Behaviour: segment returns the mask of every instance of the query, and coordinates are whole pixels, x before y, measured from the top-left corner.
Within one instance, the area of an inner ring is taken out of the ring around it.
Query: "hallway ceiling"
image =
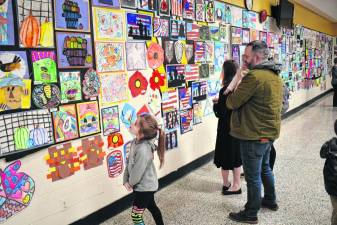
[[[337,0],[292,0],[292,2],[295,2],[300,4],[306,7],[332,21],[333,22],[337,23]]]

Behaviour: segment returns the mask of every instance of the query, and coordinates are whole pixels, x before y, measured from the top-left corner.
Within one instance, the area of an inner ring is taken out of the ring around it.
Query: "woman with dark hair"
[[[231,82],[237,72],[238,66],[234,60],[228,60],[223,63],[223,71],[221,77],[223,87],[221,89],[218,98],[213,99],[213,109],[215,114],[218,119],[218,123],[216,143],[214,159],[214,164],[219,168],[221,168],[221,171],[223,182],[222,194],[224,195],[241,194],[241,183],[240,178],[241,168],[240,168],[242,164],[240,155],[240,151],[238,143],[234,138],[230,136],[230,120],[232,112],[226,108],[226,103],[227,97],[229,93],[225,94],[224,93],[228,86]],[[233,170],[233,183],[231,184],[228,179],[229,175],[229,170]]]
[[[337,107],[337,58],[335,58],[334,61],[334,66],[332,67],[331,74],[332,78],[331,83],[334,91],[333,100],[333,107]]]

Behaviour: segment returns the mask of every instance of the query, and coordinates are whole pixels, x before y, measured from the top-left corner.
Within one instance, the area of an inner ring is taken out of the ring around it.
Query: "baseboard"
[[[99,224],[127,209],[131,206],[132,202],[132,195],[130,194],[118,200],[79,220],[70,225],[89,225],[87,224],[94,225]],[[197,159],[160,179],[159,178],[159,183],[160,189],[167,186],[186,175],[192,171],[208,163],[212,160],[214,155],[214,151],[213,151]],[[333,91],[333,88],[319,95],[305,103],[295,108],[290,110],[281,117],[284,119],[296,113],[312,104],[323,97],[327,95]]]

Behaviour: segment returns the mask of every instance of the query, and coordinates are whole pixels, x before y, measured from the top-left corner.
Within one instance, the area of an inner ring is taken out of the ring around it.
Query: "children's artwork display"
[[[135,108],[131,105],[127,103],[125,103],[121,112],[120,119],[122,123],[123,123],[126,128],[130,128],[132,123],[133,124],[136,121],[137,117],[137,113]]]
[[[61,96],[59,87],[53,84],[42,84],[44,85],[39,85],[35,86],[32,92],[32,98],[34,105],[38,108],[44,109],[46,108],[48,109],[57,107],[61,102]]]
[[[55,111],[52,113],[53,117],[53,123],[55,142],[61,142],[74,139],[79,137],[78,126],[78,124],[76,114],[76,108],[74,104],[69,104],[71,105],[67,105],[59,106],[58,111]]]
[[[57,32],[56,34],[57,44],[57,48],[58,68],[88,68],[92,67],[93,63],[93,55],[92,48],[91,35],[87,34],[79,33],[71,33]]]
[[[125,58],[124,47],[124,43],[120,42],[96,42],[95,44],[96,54],[96,58],[97,72],[100,73],[115,72],[124,71],[125,69],[124,56]]]
[[[165,131],[168,132],[172,131],[177,129],[179,125],[179,114],[177,110],[173,110],[175,111],[171,111],[164,114],[165,122]]]
[[[106,154],[103,148],[104,143],[101,136],[100,135],[96,135],[96,136],[84,138],[81,141],[82,146],[78,147],[79,154],[79,158],[80,162],[83,166],[84,170],[87,170],[98,166],[102,166],[104,158]]]
[[[157,9],[157,1],[149,0],[138,0],[138,9],[143,10],[152,11]]]
[[[200,25],[199,25],[195,23],[186,23],[186,36],[187,40],[195,41],[199,40],[199,35],[200,35],[199,33]]]
[[[181,134],[184,134],[188,132],[193,130],[193,109],[189,109],[191,110],[182,111],[180,114],[180,126]]]
[[[129,87],[131,95],[135,98],[136,97],[140,95],[145,95],[146,92],[148,87],[148,82],[147,80],[141,72],[137,71],[129,78]]]
[[[178,135],[177,130],[173,130],[173,131],[166,133],[165,136],[166,150],[171,150],[177,148],[178,148]]]
[[[17,8],[17,16],[18,14],[17,22],[19,30],[18,33],[20,46],[26,48],[49,47],[54,47],[54,36],[53,21],[52,0],[39,1],[31,0],[16,0]],[[10,4],[14,5],[13,2]]]
[[[185,66],[180,64],[176,65],[167,65],[166,68],[166,76],[168,83],[168,87],[170,88],[182,86],[184,83],[185,85]]]
[[[198,80],[199,78],[199,65],[197,64],[189,64],[185,66],[185,79],[187,83],[192,82],[190,81]]]
[[[196,21],[205,21],[206,17],[205,19],[205,7],[204,3],[196,3],[195,8],[195,17]]]
[[[195,58],[195,63],[201,63],[206,61],[206,56],[205,43],[200,41],[196,41],[197,42],[194,42]]]
[[[148,47],[147,52],[146,59],[147,57],[148,64],[150,68],[155,69],[159,68],[164,62],[164,51],[160,44],[155,43],[151,43]]]
[[[237,27],[242,27],[242,8],[237,7],[233,6],[231,8],[231,14],[232,18],[231,25]]]
[[[34,83],[56,83],[57,81],[56,55],[54,51],[32,51],[31,54],[31,58],[33,66],[34,79]]]
[[[132,9],[136,8],[137,4],[137,1],[135,0],[120,0],[120,3],[122,7],[128,8],[132,8]]]
[[[106,73],[108,74],[102,74],[100,75],[101,87],[101,102],[103,106],[109,105],[120,102],[124,102],[124,101],[128,100],[128,91],[127,76],[125,73],[117,74],[112,74]]]
[[[259,31],[254,29],[250,29],[250,41],[260,40],[259,39]]]
[[[260,31],[259,36],[259,40],[264,41],[266,44],[267,42],[267,32],[264,32]]]
[[[13,76],[26,79],[29,78],[29,70],[28,65],[27,56],[25,51],[0,51],[0,78],[3,78],[8,75],[12,74]]]
[[[239,45],[232,45],[232,59],[238,63],[239,65],[241,60],[240,57],[240,50]]]
[[[207,82],[208,86],[207,87],[208,97],[212,98],[218,96],[218,94],[221,88],[221,85],[220,80],[208,80]]]
[[[179,109],[178,96],[176,88],[162,93],[162,109],[163,113],[168,112],[170,111]]]
[[[217,1],[213,2],[215,3],[215,17],[217,22],[221,22],[225,21],[225,14],[226,4],[223,2]]]
[[[206,0],[205,3],[205,14],[206,22],[215,22],[215,10],[214,1],[212,0]]]
[[[179,107],[180,111],[190,109],[192,108],[192,103],[191,88],[187,87],[181,87],[178,89],[179,99]]]
[[[125,40],[126,36],[126,32],[125,15],[124,11],[105,8],[99,8],[95,7],[93,10],[94,26],[94,32],[95,40],[98,41],[120,41]],[[118,0],[114,1],[118,2]]]
[[[54,1],[55,5],[55,30],[66,30],[86,32],[90,32],[90,18],[91,18],[89,10],[90,6],[88,0],[57,0],[59,1]]]
[[[183,7],[183,18],[186,19],[194,20],[195,18],[195,0],[183,0],[182,9]]]
[[[22,162],[18,160],[8,165],[3,169],[0,170],[1,182],[1,206],[0,210],[1,210],[0,222],[5,222],[28,207],[32,201],[35,190],[35,181],[28,174],[23,172],[19,172]]]
[[[85,74],[82,83],[82,91],[84,95],[84,98],[87,99],[95,98],[99,95],[100,91],[100,85],[101,87],[100,81],[97,74],[95,70],[91,69],[89,69]]]
[[[207,97],[207,81],[202,81],[198,82],[193,82],[192,85],[192,96],[193,102],[197,101],[201,101],[206,99]]]
[[[210,75],[210,68],[209,64],[205,63],[200,65],[199,66],[199,77],[202,79],[208,79]]]
[[[170,25],[170,35],[171,39],[183,40],[186,39],[186,32],[185,21],[181,20],[170,20],[171,24]]]
[[[222,24],[222,22],[219,26],[219,40],[224,42],[228,44],[230,43],[230,34],[231,36],[230,26],[227,24]]]
[[[109,134],[107,139],[108,143],[108,148],[117,148],[123,146],[124,142],[124,141],[123,137],[121,133],[114,133],[110,135]]]
[[[79,101],[82,99],[81,84],[80,75],[81,75],[80,71],[71,71],[67,72],[59,72],[60,83],[61,87],[61,101],[62,103],[66,103],[74,101]]]
[[[159,91],[150,91],[148,97],[148,99],[147,104],[150,110],[150,114],[151,112],[153,116],[154,115],[157,120],[158,121],[162,120],[161,107],[161,96]]]
[[[200,40],[206,41],[204,40],[210,40],[210,31],[208,26],[201,26],[199,29],[199,36]]]
[[[28,150],[37,148],[48,145],[54,143],[53,133],[52,122],[51,116],[48,110],[33,110],[31,111],[21,112],[17,113],[5,114],[0,116],[0,145],[1,155],[3,155],[18,151]]]
[[[1,7],[3,8],[1,9],[0,10],[0,20],[1,18],[0,27],[0,45],[15,45],[14,28],[13,6],[13,0],[9,0],[5,1]]]
[[[202,105],[198,102],[194,104],[193,105],[193,125],[199,124],[202,123],[203,114]]]
[[[195,54],[194,47],[194,42],[192,41],[186,41],[185,48],[185,52],[187,63],[188,64],[194,64],[195,57],[194,52]]]
[[[242,27],[245,28],[249,28],[256,29],[256,25],[258,21],[258,17],[257,13],[253,12],[254,11],[243,10],[242,13],[243,13],[242,16]]]
[[[133,42],[127,42],[125,43],[126,53],[126,67],[128,71],[141,70],[143,70],[147,68],[146,61],[146,53],[145,42],[137,42],[131,41]]]
[[[169,37],[169,27],[170,23],[169,19],[162,18],[156,17],[155,16],[153,23],[153,28],[154,36],[157,37]]]
[[[127,25],[127,29],[128,37],[131,37],[135,39],[140,39],[147,40],[151,39],[153,31],[152,22],[152,17],[148,15],[144,14],[140,14],[132,13],[127,12],[126,15]]]
[[[213,62],[214,60],[214,42],[212,41],[206,41],[205,44],[205,58],[206,62]]]
[[[248,44],[250,41],[250,30],[248,29],[244,29],[246,28],[242,29],[242,44]]]
[[[216,73],[218,73],[222,71],[223,62],[230,58],[229,57],[228,51],[229,47],[226,43],[222,42],[214,42],[214,68]]]
[[[159,15],[162,16],[170,16],[171,5],[170,0],[158,0],[158,7]]]
[[[81,137],[100,132],[99,113],[98,104],[95,100],[91,102],[87,102],[79,103],[77,105],[77,113],[79,128],[79,133]]]
[[[92,5],[95,6],[105,7],[120,8],[120,1],[118,0],[92,0]]]
[[[242,44],[242,28],[240,27],[233,27],[231,28],[232,36],[232,45],[238,45]]]

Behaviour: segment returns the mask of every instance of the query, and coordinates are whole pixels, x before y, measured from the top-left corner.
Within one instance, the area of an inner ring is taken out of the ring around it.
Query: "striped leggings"
[[[164,225],[161,212],[159,208],[157,206],[154,199],[154,193],[156,192],[140,192],[134,191],[134,199],[132,211],[131,216],[132,220],[135,225],[145,225],[143,218],[143,214],[146,208],[147,209],[148,209],[152,215],[155,221],[156,225]]]

